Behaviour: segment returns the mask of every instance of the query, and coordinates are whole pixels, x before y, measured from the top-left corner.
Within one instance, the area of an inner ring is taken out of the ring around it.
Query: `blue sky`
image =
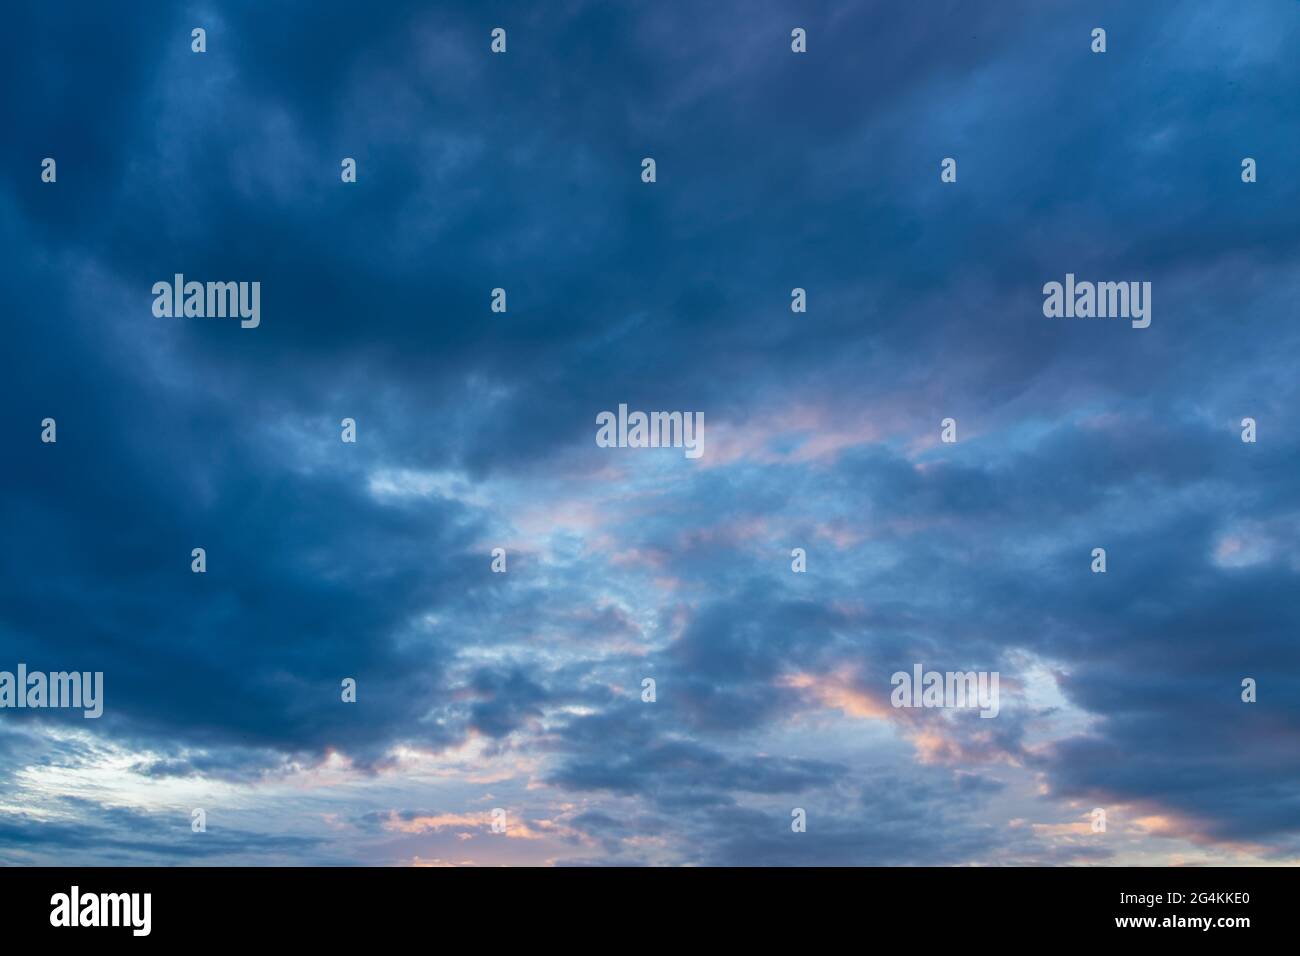
[[[0,669],[104,671],[105,714],[0,710],[0,864],[1272,864],[1300,862],[1300,443],[1297,438],[1300,2],[602,3],[10,4],[0,36],[2,307]],[[890,674],[913,667],[1000,672],[1000,714],[890,708]],[[1042,285],[1065,277],[1152,282],[1152,324],[1044,318]],[[151,286],[179,272],[197,280],[261,282],[261,325],[153,316]],[[595,446],[595,417],[618,407],[704,412],[706,455]],[[493,27],[507,29],[507,53],[488,51]],[[940,183],[942,158],[958,160],[958,182]],[[357,159],[357,183],[340,182],[341,158]],[[1241,678],[1258,680],[1258,702],[1240,701]],[[508,290],[508,313],[489,311],[494,287]],[[790,52],[792,28],[807,29],[807,54]],[[1094,547],[1107,549],[1107,574],[1089,572]],[[958,421],[958,443],[938,441],[945,417]],[[1242,157],[1258,161],[1258,183],[1241,182]],[[193,547],[207,549],[207,573],[190,573]],[[1256,444],[1239,440],[1244,416],[1259,422]],[[793,547],[807,549],[808,573],[791,573]],[[494,547],[508,551],[507,574],[489,571]],[[340,701],[342,678],[358,680],[357,703]],[[808,312],[790,311],[792,288],[807,289]],[[43,418],[57,419],[57,443],[39,441]],[[192,28],[207,29],[207,53],[190,51]],[[342,418],[356,419],[358,442],[340,442]],[[41,182],[42,158],[57,159],[57,183]]]

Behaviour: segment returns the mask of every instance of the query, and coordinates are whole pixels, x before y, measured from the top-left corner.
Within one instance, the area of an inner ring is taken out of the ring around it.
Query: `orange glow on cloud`
[[[823,707],[838,710],[848,716],[860,719],[888,719],[892,709],[886,701],[876,699],[853,684],[850,678],[845,675],[818,676],[802,672],[786,676],[779,682],[783,686],[805,691]]]
[[[415,834],[451,828],[456,828],[472,830],[485,829],[491,832],[492,820],[491,813],[486,811],[475,813],[448,813],[414,817],[410,819],[402,819],[395,811],[391,811],[383,826],[385,830],[409,834]],[[529,828],[528,824],[508,818],[505,831],[501,835],[513,839],[540,840],[544,836]]]

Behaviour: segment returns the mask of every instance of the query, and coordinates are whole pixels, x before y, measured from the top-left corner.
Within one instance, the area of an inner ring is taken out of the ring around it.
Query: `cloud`
[[[1085,16],[1060,4],[959,5],[940,18],[902,5],[804,12],[810,53],[790,54],[788,15],[729,2],[698,10],[578,2],[550,13],[506,3],[511,52],[494,58],[475,10],[393,2],[361,16],[328,3],[83,15],[58,24],[36,7],[5,12],[0,107],[10,119],[0,173],[7,373],[0,377],[0,430],[6,437],[0,536],[0,662],[105,671],[106,716],[7,710],[0,733],[0,852],[8,862],[47,862],[77,846],[101,861],[673,863],[1066,863],[1297,858],[1300,704],[1295,644],[1300,445],[1293,433],[1298,180],[1284,172],[1300,141],[1292,113],[1300,16],[1293,4],[1241,9],[1217,0],[1186,16],[1113,1]],[[914,666],[1000,671],[1005,702],[995,721],[889,707],[890,673]],[[1152,327],[1043,319],[1040,287],[1066,274],[1153,282]],[[619,405],[704,412],[706,459],[594,446],[595,413]],[[263,283],[262,326],[151,316],[151,283],[175,275]],[[494,841],[412,821],[474,821],[500,805],[539,839]],[[1074,832],[1087,803],[1139,819],[1108,844]],[[205,842],[190,838],[187,804],[219,794],[223,808]],[[1093,19],[1106,21],[1112,47],[1102,58],[1087,51]],[[208,24],[209,52],[188,52],[195,17]],[[1240,183],[1241,156],[1259,159],[1260,182]],[[958,158],[958,183],[938,182],[942,157]],[[58,158],[58,183],[39,182],[42,157]],[[644,155],[658,159],[659,182],[639,182]],[[1107,548],[1107,574],[1089,573],[1092,548]],[[1260,422],[1257,444],[1238,439],[1245,415]],[[58,419],[58,443],[38,442],[44,417]],[[952,416],[960,442],[938,442],[939,421]],[[810,811],[806,834],[788,828],[793,806]],[[508,574],[488,570],[496,546],[509,550]],[[342,157],[358,160],[358,182],[339,182]],[[809,312],[790,312],[791,288],[807,289]],[[359,423],[356,445],[338,440],[344,416]],[[807,574],[790,571],[791,548],[808,550]],[[1245,676],[1260,682],[1257,704],[1239,700]],[[189,572],[193,547],[207,549],[207,573]],[[488,309],[495,287],[508,289],[508,313]]]

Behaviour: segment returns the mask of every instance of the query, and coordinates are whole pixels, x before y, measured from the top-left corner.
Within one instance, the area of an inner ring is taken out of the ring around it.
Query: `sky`
[[[1293,865],[1300,862],[1300,442],[1297,438],[1300,274],[1300,2],[880,2],[88,3],[20,3],[0,13],[0,303],[6,320],[0,359],[0,670],[103,672],[103,717],[66,709],[0,709],[0,865]],[[1081,280],[1151,282],[1151,324],[1044,316],[1044,283]],[[179,273],[200,281],[259,281],[261,322],[154,315],[152,286]],[[1000,712],[892,706],[891,675],[914,668],[1000,674]],[[702,413],[704,453],[597,445],[596,416],[618,408]]]

